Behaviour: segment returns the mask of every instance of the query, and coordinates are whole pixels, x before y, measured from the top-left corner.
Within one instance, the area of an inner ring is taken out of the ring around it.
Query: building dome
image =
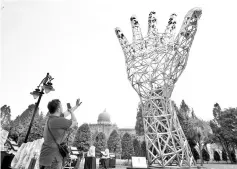
[[[99,114],[98,118],[97,123],[102,124],[100,123],[106,124],[110,124],[111,123],[110,119],[110,115],[106,112],[106,108],[102,113]]]

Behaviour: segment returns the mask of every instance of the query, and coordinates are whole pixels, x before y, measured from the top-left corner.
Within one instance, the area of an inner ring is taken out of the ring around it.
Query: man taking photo
[[[48,103],[49,117],[45,125],[43,136],[44,138],[44,142],[41,148],[40,156],[39,159],[39,163],[40,169],[62,169],[63,162],[63,158],[59,151],[59,149],[56,143],[56,142],[59,144],[65,141],[67,136],[67,131],[71,128],[77,126],[77,120],[74,114],[74,112],[81,104],[80,99],[77,99],[76,104],[75,106],[68,110],[64,112],[63,111],[61,102],[57,99],[54,99]],[[66,119],[67,115],[71,115],[71,119],[70,120]]]

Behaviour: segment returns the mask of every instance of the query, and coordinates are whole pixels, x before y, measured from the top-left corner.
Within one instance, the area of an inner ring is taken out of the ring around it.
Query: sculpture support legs
[[[173,104],[170,100],[166,99],[154,99],[154,98],[143,103],[143,118],[145,134],[146,146],[149,165],[155,164],[163,167],[168,166],[172,164],[176,164],[179,166],[191,166],[195,164],[195,161],[192,155],[189,145],[181,127],[174,108]]]

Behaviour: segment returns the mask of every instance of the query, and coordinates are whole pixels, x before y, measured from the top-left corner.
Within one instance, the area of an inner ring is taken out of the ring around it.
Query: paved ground
[[[208,169],[237,169],[237,164],[204,164],[204,168],[205,167]]]
[[[223,161],[222,161],[218,163],[216,162],[211,162],[211,164],[207,164],[206,161],[203,165],[203,168],[201,169],[237,169],[237,164],[233,164],[227,163]],[[126,168],[131,166],[131,162],[130,160],[129,164],[124,164],[124,162],[121,162],[122,160],[116,160],[116,168],[113,169],[126,169]],[[84,165],[83,162],[82,162],[79,168],[80,169],[84,169]],[[97,165],[96,168],[97,169],[99,169],[99,166]],[[98,164],[99,164],[99,161],[97,161],[96,164]],[[200,166],[200,163],[198,163],[197,166]],[[123,161],[127,162],[127,160],[123,160]]]
[[[237,169],[237,164],[204,164],[203,167],[203,169]],[[125,169],[128,167],[124,166],[116,166],[116,168],[114,169]],[[201,165],[196,165],[199,166]]]

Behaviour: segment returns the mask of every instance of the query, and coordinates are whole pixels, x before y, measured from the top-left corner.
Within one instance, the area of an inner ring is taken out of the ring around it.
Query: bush
[[[195,148],[193,148],[192,151],[195,161],[198,161],[196,160],[200,159],[199,154]]]
[[[228,158],[227,160],[227,155],[224,149],[222,151],[222,160],[227,162]]]
[[[95,139],[94,146],[100,151],[104,151],[106,147],[106,137],[104,133],[103,132],[99,132]]]
[[[232,150],[231,155],[232,160],[235,164],[237,162],[235,152],[233,151]]]
[[[203,160],[208,162],[210,160],[210,156],[208,152],[204,149],[202,151]]]
[[[220,156],[218,152],[216,151],[214,151],[214,160],[219,162],[220,160]]]
[[[133,144],[135,156],[139,156],[137,157],[141,156],[141,147],[139,142],[136,138],[133,140]]]
[[[74,139],[73,146],[77,147],[78,150],[81,151],[85,152],[89,150],[91,139],[91,132],[88,124],[86,123],[83,124],[79,127],[77,131]]]
[[[122,138],[121,145],[122,143],[122,159],[131,159],[131,155],[132,156],[134,155],[134,151],[132,139],[131,135],[129,133],[125,133]]]
[[[141,144],[141,155],[142,157],[146,157],[147,158],[146,144],[144,140]]]
[[[109,138],[107,142],[108,147],[110,151],[111,152],[115,153],[118,154],[116,153],[121,153],[121,140],[119,135],[116,130],[113,130],[109,137]]]

